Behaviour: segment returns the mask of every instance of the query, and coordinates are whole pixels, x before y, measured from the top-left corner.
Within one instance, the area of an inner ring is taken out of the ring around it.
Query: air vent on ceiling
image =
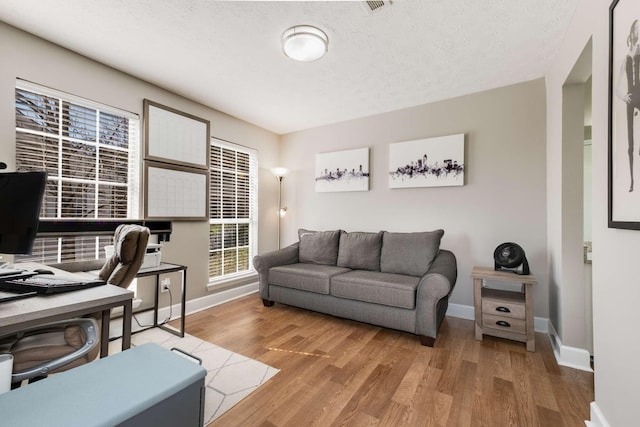
[[[364,6],[367,10],[367,11],[371,13],[376,12],[380,10],[385,7],[388,7],[393,2],[389,0],[385,1],[366,1],[364,2]]]

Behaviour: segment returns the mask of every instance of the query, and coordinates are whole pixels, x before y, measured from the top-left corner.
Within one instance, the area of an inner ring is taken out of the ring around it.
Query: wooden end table
[[[475,266],[472,271],[474,286],[475,322],[475,336],[477,340],[482,340],[484,334],[526,343],[527,351],[535,352],[534,318],[534,305],[533,288],[537,281],[533,275],[519,275],[511,272],[497,271],[492,268]],[[521,292],[495,289],[484,286],[484,280],[503,282],[522,283]]]

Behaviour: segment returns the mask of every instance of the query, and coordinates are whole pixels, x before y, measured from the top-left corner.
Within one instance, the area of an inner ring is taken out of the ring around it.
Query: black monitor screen
[[[0,173],[0,253],[9,254],[31,254],[38,227],[40,210],[46,182],[46,172],[16,172],[12,173]]]

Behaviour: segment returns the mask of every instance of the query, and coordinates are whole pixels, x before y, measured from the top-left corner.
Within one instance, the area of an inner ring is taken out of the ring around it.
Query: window
[[[216,139],[212,139],[210,151],[210,182],[209,207],[210,211],[209,276],[212,283],[248,274],[253,272],[252,258],[256,254],[257,242],[257,151]]]
[[[139,119],[137,115],[122,111],[50,89],[18,80],[15,92],[16,138],[16,169],[20,171],[47,170],[48,176],[41,217],[51,219],[94,219],[139,218]],[[32,256],[20,256],[19,260],[30,260],[46,263],[55,263],[99,258],[101,249],[112,241],[111,236],[96,236],[68,237],[62,236],[36,239]]]

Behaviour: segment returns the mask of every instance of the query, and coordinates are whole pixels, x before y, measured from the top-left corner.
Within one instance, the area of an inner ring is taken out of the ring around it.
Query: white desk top
[[[89,314],[91,310],[100,311],[105,307],[121,305],[125,301],[133,298],[133,292],[119,287],[108,284],[91,288],[58,294],[37,296],[8,302],[0,303],[0,331],[9,333],[14,331],[23,329],[30,322],[41,323],[43,318],[51,318],[59,316],[74,316],[82,313]],[[16,268],[23,268],[29,270],[37,268],[45,268],[54,272],[58,275],[73,278],[75,274],[34,263],[16,264]]]

